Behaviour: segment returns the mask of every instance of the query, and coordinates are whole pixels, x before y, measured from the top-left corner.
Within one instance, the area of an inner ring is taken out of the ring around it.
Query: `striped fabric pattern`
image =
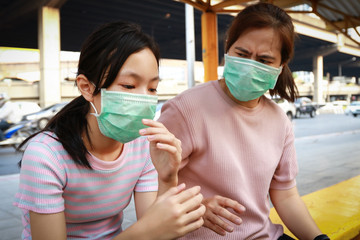
[[[64,149],[61,143],[55,140],[56,136],[52,133],[41,133],[31,140],[23,156],[21,169],[19,190],[16,195],[14,204],[23,210],[23,221],[24,229],[22,239],[32,239],[29,224],[29,210],[39,213],[55,213],[65,211],[68,239],[86,238],[91,239],[110,239],[121,231],[121,226],[123,219],[123,210],[128,204],[134,191],[140,192],[157,191],[157,173],[151,161],[148,148],[149,144],[146,138],[142,137],[124,145],[123,151],[120,157],[114,161],[110,162],[103,161],[90,154],[87,158],[93,169],[89,169],[75,163]]]

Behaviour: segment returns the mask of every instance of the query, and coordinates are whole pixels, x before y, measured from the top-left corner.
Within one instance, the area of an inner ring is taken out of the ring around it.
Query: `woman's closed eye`
[[[259,59],[258,61],[261,63],[266,64],[270,64],[271,62],[265,59]]]
[[[248,56],[248,54],[239,52],[235,53],[239,56],[237,57],[247,58]]]

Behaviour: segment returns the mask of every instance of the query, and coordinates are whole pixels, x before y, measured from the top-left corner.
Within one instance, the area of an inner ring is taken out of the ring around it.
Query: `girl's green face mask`
[[[105,89],[101,89],[101,111],[99,115],[92,102],[90,103],[95,111],[93,115],[97,117],[97,120],[101,133],[106,136],[122,143],[127,143],[139,137],[139,130],[146,127],[146,126],[142,124],[142,119],[153,119],[155,115],[156,107],[158,100],[157,96],[141,94],[137,94],[115,91],[108,91]]]
[[[224,71],[223,75],[227,86],[232,95],[239,101],[249,101],[257,98],[263,95],[267,91],[274,88],[276,84],[278,77],[282,70],[282,66],[278,68],[266,65],[250,59],[243,58],[231,56],[225,54],[225,62]]]

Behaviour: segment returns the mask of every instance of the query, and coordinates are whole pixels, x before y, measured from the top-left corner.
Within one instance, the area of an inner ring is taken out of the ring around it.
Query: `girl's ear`
[[[77,86],[82,96],[89,102],[93,102],[93,93],[95,89],[95,86],[89,81],[85,75],[81,74],[77,76],[76,80]]]

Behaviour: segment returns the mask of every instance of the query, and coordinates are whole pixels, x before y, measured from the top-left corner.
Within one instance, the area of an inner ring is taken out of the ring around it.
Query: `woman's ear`
[[[77,86],[81,94],[87,101],[92,102],[93,100],[93,93],[95,89],[95,86],[89,81],[85,75],[81,74],[77,76],[76,80]]]

